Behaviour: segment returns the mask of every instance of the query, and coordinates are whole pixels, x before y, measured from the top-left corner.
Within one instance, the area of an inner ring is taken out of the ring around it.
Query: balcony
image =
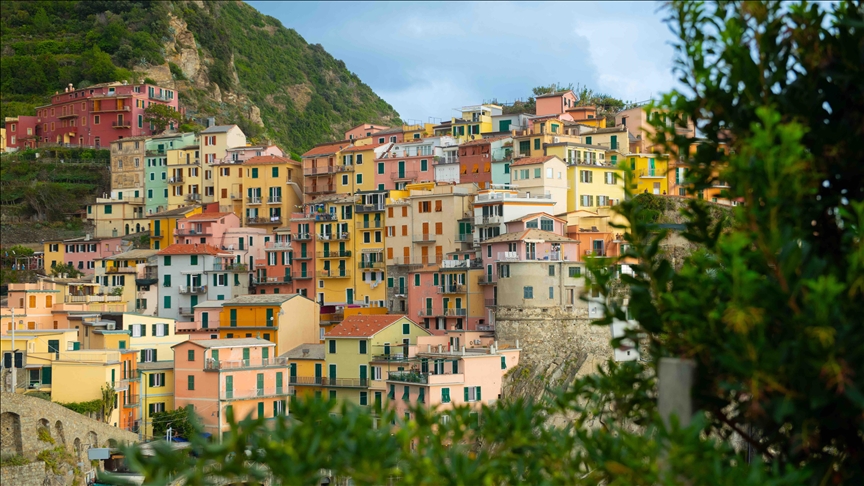
[[[303,232],[296,234],[293,239],[297,241],[311,241],[312,237],[312,233],[301,233]]]
[[[357,228],[363,229],[376,228],[383,228],[383,221],[379,220],[372,220],[370,221],[357,221],[356,224]]]
[[[291,241],[270,241],[265,243],[265,250],[291,250]]]
[[[212,235],[212,232],[208,225],[207,229],[203,227],[201,229],[183,228],[179,228],[175,229],[175,236],[208,236]]]
[[[429,234],[425,233],[423,234],[417,234],[413,235],[412,241],[415,243],[435,243],[436,239],[434,234]]]
[[[497,307],[497,300],[495,299],[485,299],[485,307]]]
[[[316,257],[326,259],[330,258],[347,258],[352,256],[352,252],[349,250],[345,250],[341,251],[337,250],[335,251],[329,251],[317,252]]]
[[[463,317],[467,316],[467,309],[463,308],[449,308],[445,309],[443,315],[447,317]]]
[[[166,151],[163,147],[163,149],[149,150],[145,150],[145,155],[148,156],[164,156],[166,155]]]
[[[184,182],[184,178],[181,174],[181,176],[175,176],[168,179],[168,184],[183,184]]]
[[[250,217],[246,218],[246,224],[250,225],[265,224],[281,224],[282,220],[281,216],[264,216],[262,217]]]
[[[494,325],[477,325],[477,330],[479,331],[488,332],[496,330]]]
[[[666,177],[665,173],[661,170],[657,169],[641,169],[640,172],[640,178],[664,178]]]
[[[207,285],[203,286],[180,286],[179,289],[180,294],[203,294],[207,292]]]
[[[309,218],[319,222],[338,221],[338,216],[333,213],[319,212],[321,213],[316,213],[309,216]]]
[[[287,283],[292,283],[293,279],[291,274],[279,277],[253,277],[252,281],[254,286],[255,285],[280,284]]]
[[[347,270],[332,269],[330,270],[325,270],[317,271],[316,274],[318,278],[351,278],[351,272]]]
[[[451,284],[447,285],[437,286],[437,293],[442,294],[448,294],[465,293],[467,289],[466,285],[462,284]]]
[[[204,363],[204,371],[228,370],[232,370],[252,368],[273,367],[288,367],[288,362],[287,358],[275,357],[273,358],[263,358],[253,361],[248,359],[236,360],[217,360],[210,358],[206,359]]]
[[[189,316],[194,315],[194,309],[191,307],[179,307],[178,309],[178,313],[182,316]]]
[[[407,287],[400,287],[396,286],[389,289],[393,294],[397,296],[401,295],[403,296],[407,295]]]
[[[404,383],[425,384],[435,384],[460,383],[464,381],[464,375],[462,374],[421,372],[415,371],[389,371],[387,381],[395,381]]]
[[[443,312],[436,312],[434,309],[430,308],[425,308],[427,309],[422,309],[417,313],[421,317],[433,317],[441,315],[443,315]]]
[[[137,273],[136,267],[122,267],[114,266],[106,268],[106,273],[112,274],[119,273]]]
[[[415,357],[411,356],[407,356],[402,353],[392,353],[388,354],[374,355],[371,361],[406,361]]]
[[[550,252],[543,254],[532,252],[527,252],[523,255],[516,251],[512,252],[497,252],[497,261],[502,262],[523,262],[538,261],[542,262],[555,261],[568,261],[567,256],[558,251]]]
[[[466,269],[473,268],[477,269],[482,268],[482,260],[478,259],[457,260],[453,259],[444,259],[437,263],[441,266],[442,270],[453,269]]]
[[[311,176],[316,175],[331,174],[336,171],[335,166],[327,166],[323,167],[316,167],[308,168],[304,169],[304,176]]]
[[[478,225],[498,225],[502,223],[503,217],[499,215],[495,215],[491,216],[483,216],[475,223]]]
[[[451,157],[436,157],[432,165],[446,165],[459,164],[459,156],[453,156]]]
[[[327,234],[318,234],[317,239],[321,241],[345,241],[350,240],[350,233],[346,232],[337,232],[339,233]]]
[[[486,274],[488,275],[483,275],[479,277],[478,282],[478,284],[482,286],[485,285],[493,285],[497,284],[497,279],[498,279],[496,275],[490,275]]]
[[[140,396],[137,394],[129,394],[127,393],[126,397],[126,401],[123,405],[124,408],[134,408],[140,406]]]
[[[65,303],[96,303],[117,302],[121,302],[121,296],[105,295],[67,295],[63,297]]]
[[[308,260],[312,259],[313,255],[310,251],[305,253],[301,252],[298,254],[293,254],[292,257],[295,260]]]
[[[473,243],[474,240],[473,233],[468,233],[470,234],[458,234],[456,238],[456,241],[462,243]]]
[[[293,275],[294,280],[302,280],[309,279],[313,278],[313,272],[309,271],[305,272],[301,271]]]
[[[548,200],[552,198],[551,194],[538,194],[518,193],[514,193],[507,191],[509,192],[493,192],[482,194],[478,194],[475,199],[475,203],[489,201],[496,201],[508,199],[544,199]]]
[[[286,397],[294,392],[290,386],[277,387],[273,385],[268,387],[251,389],[247,390],[222,390],[220,393],[220,400],[232,400],[256,398],[277,397]]]
[[[127,121],[123,120],[125,121],[116,121],[112,122],[112,128],[116,128],[125,129],[131,128],[131,121]]]
[[[605,250],[603,249],[590,249],[588,250],[584,250],[584,256],[588,258],[599,257],[604,257],[609,256]]]
[[[229,272],[248,272],[248,266],[244,263],[231,262],[229,263],[214,263],[211,271],[218,272],[224,271]]]
[[[236,194],[232,193],[231,195],[230,193],[230,199],[233,200],[238,200],[238,201],[243,199],[243,195],[241,194]]]
[[[95,105],[91,111],[91,113],[119,112],[130,112],[132,107],[124,105],[119,106],[115,105],[110,105],[106,107],[100,106],[97,108]],[[76,116],[74,113],[72,116]]]
[[[395,171],[391,173],[391,179],[394,181],[415,180],[418,175],[418,171]]]
[[[354,166],[352,165],[337,165],[335,166],[334,167],[334,173],[349,172],[354,171]]]
[[[66,113],[62,114],[57,117],[59,119],[74,118],[78,116],[79,115],[78,113],[70,112],[71,113]]]
[[[318,377],[296,376],[289,376],[289,382],[291,385],[304,386],[317,386],[336,387],[359,388],[368,388],[370,379],[366,378],[338,378]]]
[[[385,209],[385,205],[382,201],[382,203],[373,204],[369,204],[355,205],[354,207],[355,213],[361,213],[383,212]]]
[[[185,200],[188,202],[192,202],[201,201],[202,195],[198,193],[190,193],[185,196]]]
[[[385,268],[385,263],[382,261],[362,261],[358,263],[358,268],[363,269],[381,269]]]
[[[246,203],[250,205],[257,205],[262,203],[262,198],[259,196],[250,196],[246,198]]]

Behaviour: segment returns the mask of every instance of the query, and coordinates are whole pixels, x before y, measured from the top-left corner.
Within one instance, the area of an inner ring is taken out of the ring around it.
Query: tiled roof
[[[285,164],[298,164],[300,163],[289,158],[276,156],[272,155],[264,155],[262,156],[258,156],[252,157],[243,162],[243,165],[262,165]]]
[[[539,157],[527,157],[518,159],[517,161],[511,164],[511,167],[517,166],[530,165],[541,164],[546,162],[554,158],[558,158],[555,156],[541,156]]]
[[[230,255],[227,253],[223,252],[214,246],[207,244],[173,244],[158,252],[158,255],[212,255],[216,256],[221,255]]]
[[[235,213],[227,212],[204,212],[193,215],[188,216],[184,219],[189,220],[194,220],[198,221],[207,220],[213,220],[221,218]]]
[[[229,131],[232,127],[237,127],[237,125],[217,125],[207,128],[200,133],[225,133]]]
[[[386,144],[371,144],[359,146],[352,146],[342,150],[343,153],[352,152],[358,152],[363,151],[372,150]]]
[[[325,356],[325,345],[318,343],[309,343],[307,344],[302,344],[280,355],[279,358],[296,359],[324,360]]]
[[[461,144],[461,146],[471,146],[476,145],[487,144],[496,141],[511,138],[511,135],[502,135],[485,138],[474,140]]]
[[[545,212],[536,212],[524,216],[519,218],[513,219],[507,222],[523,221],[534,218],[539,216],[543,216],[558,220],[559,221],[566,222],[566,220],[557,217]]]
[[[349,131],[358,128],[362,126],[367,126],[370,128],[368,129],[379,128],[385,129],[390,128],[382,125],[377,125],[369,123],[361,123],[349,129]]]
[[[150,257],[158,253],[158,250],[142,249],[133,249],[126,252],[103,258],[104,260],[117,261],[139,259],[145,259]]]
[[[280,305],[285,302],[299,296],[299,294],[251,294],[247,295],[242,295],[229,300],[223,301],[223,306],[240,305]]]
[[[344,148],[351,144],[351,140],[342,140],[318,145],[314,147],[302,155],[302,157],[313,157],[319,155],[325,155],[334,154]]]
[[[275,346],[275,344],[267,340],[256,338],[233,338],[231,339],[214,339],[188,340],[177,344],[171,347],[173,348],[185,344],[193,344],[205,348],[222,348],[239,347],[262,346],[266,346],[268,347]]]
[[[528,230],[503,234],[483,241],[482,244],[519,241],[529,239],[543,240],[549,242],[575,242],[576,240],[550,232],[537,229],[528,229]]]
[[[584,135],[610,133],[623,132],[628,129],[623,125],[619,125],[619,126],[603,128],[597,128],[589,132],[582,133]]]
[[[371,337],[401,319],[407,317],[404,315],[355,315],[346,317],[341,323],[333,327],[326,333],[325,337]]]
[[[373,136],[400,133],[404,132],[403,131],[403,127],[399,126],[399,127],[390,128],[388,129],[379,131],[374,133]]]
[[[157,213],[147,215],[148,218],[156,218],[177,216],[181,216],[199,207],[200,206],[187,206],[164,211]]]

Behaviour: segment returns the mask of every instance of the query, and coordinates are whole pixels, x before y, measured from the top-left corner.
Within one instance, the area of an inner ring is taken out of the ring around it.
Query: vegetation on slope
[[[340,61],[333,58],[319,45],[309,45],[296,31],[286,28],[275,18],[263,15],[242,2],[207,2],[200,4],[183,1],[165,2],[145,0],[95,1],[5,1],[0,26],[3,44],[0,75],[0,117],[33,114],[34,107],[46,103],[46,97],[70,83],[78,87],[114,80],[144,81],[141,70],[166,63],[165,45],[175,33],[169,25],[171,14],[184,20],[192,33],[209,80],[221,90],[246,97],[259,107],[264,124],[263,128],[250,120],[236,98],[217,100],[211,89],[186,82],[179,82],[180,100],[197,116],[216,116],[219,123],[237,123],[253,138],[269,138],[295,153],[339,136],[344,129],[363,122],[398,123],[398,114]],[[179,65],[168,64],[174,81],[183,81],[186,77]]]

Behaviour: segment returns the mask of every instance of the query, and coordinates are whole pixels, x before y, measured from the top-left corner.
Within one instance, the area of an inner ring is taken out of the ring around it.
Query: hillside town
[[[175,91],[151,85],[117,82],[76,89],[69,86],[33,115],[5,119],[6,152],[50,146],[110,148],[111,191],[93,198],[81,215],[95,229],[82,238],[46,241],[36,261],[46,272],[63,265],[76,273],[42,277],[35,283],[10,283],[2,314],[3,385],[7,391],[38,391],[63,404],[100,400],[106,387],[116,395],[104,421],[147,440],[154,438],[154,415],[183,408],[194,410],[207,433],[219,438],[230,429],[227,415],[273,418],[290,414],[290,396],[315,396],[351,402],[375,411],[387,407],[410,420],[410,406],[421,405],[443,412],[452,407],[491,405],[502,396],[503,375],[521,362],[524,334],[496,326],[501,311],[554,311],[545,320],[600,318],[602,298],[589,290],[587,264],[621,255],[626,244],[614,206],[626,197],[625,188],[662,197],[685,197],[683,168],[648,142],[651,129],[643,106],[617,112],[613,125],[592,106],[583,106],[570,89],[537,96],[535,113],[504,114],[501,105],[485,104],[462,107],[460,116],[439,124],[356,125],[339,140],[317,145],[294,160],[275,144],[251,144],[239,126],[210,124],[198,133],[180,133],[171,125],[161,134],[145,121],[144,108],[158,103],[180,111]],[[609,357],[624,361],[640,358],[630,347],[620,346]],[[722,182],[715,192],[697,195],[720,204],[737,204],[720,198]],[[617,322],[605,331],[609,339],[621,335],[628,322]],[[611,270],[617,275],[630,269],[620,261]]]

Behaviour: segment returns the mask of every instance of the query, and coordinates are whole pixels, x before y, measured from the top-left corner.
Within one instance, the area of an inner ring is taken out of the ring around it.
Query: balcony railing
[[[304,186],[304,192],[307,194],[318,194],[334,192],[334,185],[331,183],[324,183],[322,184],[316,184],[310,185],[308,184]]]
[[[212,267],[213,271],[244,272],[248,271],[248,266],[244,263],[231,262],[229,263],[214,263]]]
[[[169,97],[164,93],[160,94],[157,94],[154,92],[148,95],[150,99],[162,101],[169,102],[173,99]]]
[[[329,251],[317,252],[316,256],[319,258],[346,258],[351,257],[352,253],[350,250],[333,250]]]
[[[308,260],[312,258],[314,253],[310,252],[305,252],[307,253],[299,252],[301,253],[292,254],[292,258],[296,260]]]
[[[462,317],[467,316],[467,309],[463,308],[449,308],[445,309],[443,315],[449,317]]]
[[[490,275],[486,274],[479,277],[478,282],[479,285],[493,285],[497,284],[497,276],[495,275]]]
[[[473,243],[474,239],[473,237],[473,233],[468,233],[470,234],[458,234],[456,238],[456,241],[466,243]]]
[[[136,267],[128,267],[130,266],[122,267],[115,266],[106,268],[106,273],[136,273],[137,271]]]
[[[339,233],[325,234],[318,234],[316,239],[323,241],[345,241],[350,239],[350,232],[337,232]]]
[[[438,157],[434,160],[433,165],[444,165],[459,164],[459,156],[454,156],[452,157]]]
[[[121,302],[121,296],[105,295],[67,295],[63,298],[65,303],[93,303],[116,302]]]
[[[225,400],[272,397],[281,397],[293,394],[292,388],[288,386],[279,387],[273,386],[252,389],[246,390],[222,390],[220,394],[220,399]]]
[[[179,289],[181,294],[203,294],[207,292],[207,285],[203,286],[180,286]]]
[[[175,229],[175,235],[180,236],[207,236],[212,235],[212,231],[209,227],[198,230],[190,228],[179,228]]]
[[[330,270],[325,270],[317,271],[316,273],[319,278],[351,278],[351,272],[347,270],[332,269]]]
[[[413,358],[413,356],[407,356],[403,353],[392,353],[388,354],[374,355],[371,361],[405,361]]]
[[[437,293],[442,294],[465,293],[467,288],[464,284],[452,284],[450,285],[443,285],[437,287]]]
[[[309,279],[313,278],[314,274],[312,271],[302,272],[304,271],[299,271],[293,275],[294,280],[295,279]]]
[[[379,220],[372,220],[370,221],[357,221],[356,224],[357,227],[362,229],[369,228],[383,228],[383,221]]]
[[[434,234],[423,233],[425,234],[415,234],[412,239],[413,242],[418,243],[428,243],[437,241]]]
[[[291,241],[270,241],[265,244],[265,249],[272,250],[291,249]]]
[[[381,269],[385,268],[385,263],[381,261],[362,261],[358,263],[358,268],[363,269]]]
[[[259,196],[250,196],[246,198],[247,205],[248,204],[261,204],[263,199]]]
[[[584,256],[589,257],[603,257],[608,256],[606,251],[602,249],[591,249],[587,250],[584,250]]]
[[[443,312],[438,312],[431,308],[427,308],[425,309],[421,309],[419,312],[419,316],[422,317],[432,317],[436,316],[443,315]]]
[[[412,180],[416,179],[418,175],[418,171],[395,171],[391,173],[391,179],[395,181],[396,180]]]
[[[304,176],[317,175],[326,174],[330,174],[335,172],[335,166],[326,166],[322,167],[316,167],[308,168],[304,169]]]
[[[178,310],[179,314],[185,316],[194,315],[194,309],[191,307],[179,307]]]
[[[197,193],[190,193],[185,196],[186,201],[192,202],[193,201],[200,201],[202,197],[201,194]]]
[[[277,357],[271,358],[262,358],[259,360],[215,360],[211,358],[206,359],[204,365],[204,370],[225,370],[251,368],[270,367],[284,367],[288,366],[288,362],[287,358]]]
[[[270,196],[268,199],[268,204],[281,204],[282,200],[282,196]]]
[[[296,376],[289,376],[289,384],[300,386],[316,386],[337,387],[360,388],[365,388],[369,386],[370,379],[366,378],[340,378],[318,377]]]
[[[459,269],[478,268],[482,268],[482,260],[478,259],[457,260],[453,259],[442,259],[438,264],[444,269]]]
[[[495,299],[485,299],[485,307],[497,307],[497,300]]]
[[[281,224],[282,219],[281,216],[260,216],[258,217],[246,217],[246,224]]]
[[[497,261],[501,262],[526,261],[568,261],[567,256],[558,251],[546,253],[527,252],[524,255],[514,251],[515,252],[497,252]]]
[[[232,193],[231,195],[230,193],[230,199],[233,200],[241,200],[243,199],[243,195],[241,194],[236,194]]]
[[[338,221],[338,216],[333,213],[322,212],[317,213],[313,213],[308,216],[316,221]]]
[[[642,169],[640,172],[640,177],[657,177],[661,178],[665,177],[665,175],[662,170],[656,169]]]
[[[283,276],[275,277],[252,277],[253,284],[258,285],[272,284],[291,283],[293,279],[291,274]]]
[[[140,406],[140,396],[137,394],[126,394],[126,402],[122,405],[126,408],[132,408]]]
[[[127,121],[123,120],[125,121],[116,121],[112,122],[112,127],[115,128],[130,128],[131,126],[131,121]]]
[[[176,176],[168,179],[168,183],[171,184],[183,184],[184,180],[183,176]]]
[[[294,236],[294,240],[299,241],[309,241],[313,238],[311,233],[298,233],[298,234]]]
[[[355,213],[383,212],[385,209],[385,204],[383,203],[371,204],[355,205]]]
[[[498,215],[494,215],[492,216],[484,216],[476,223],[483,225],[501,224],[502,220],[503,220],[502,216]]]

